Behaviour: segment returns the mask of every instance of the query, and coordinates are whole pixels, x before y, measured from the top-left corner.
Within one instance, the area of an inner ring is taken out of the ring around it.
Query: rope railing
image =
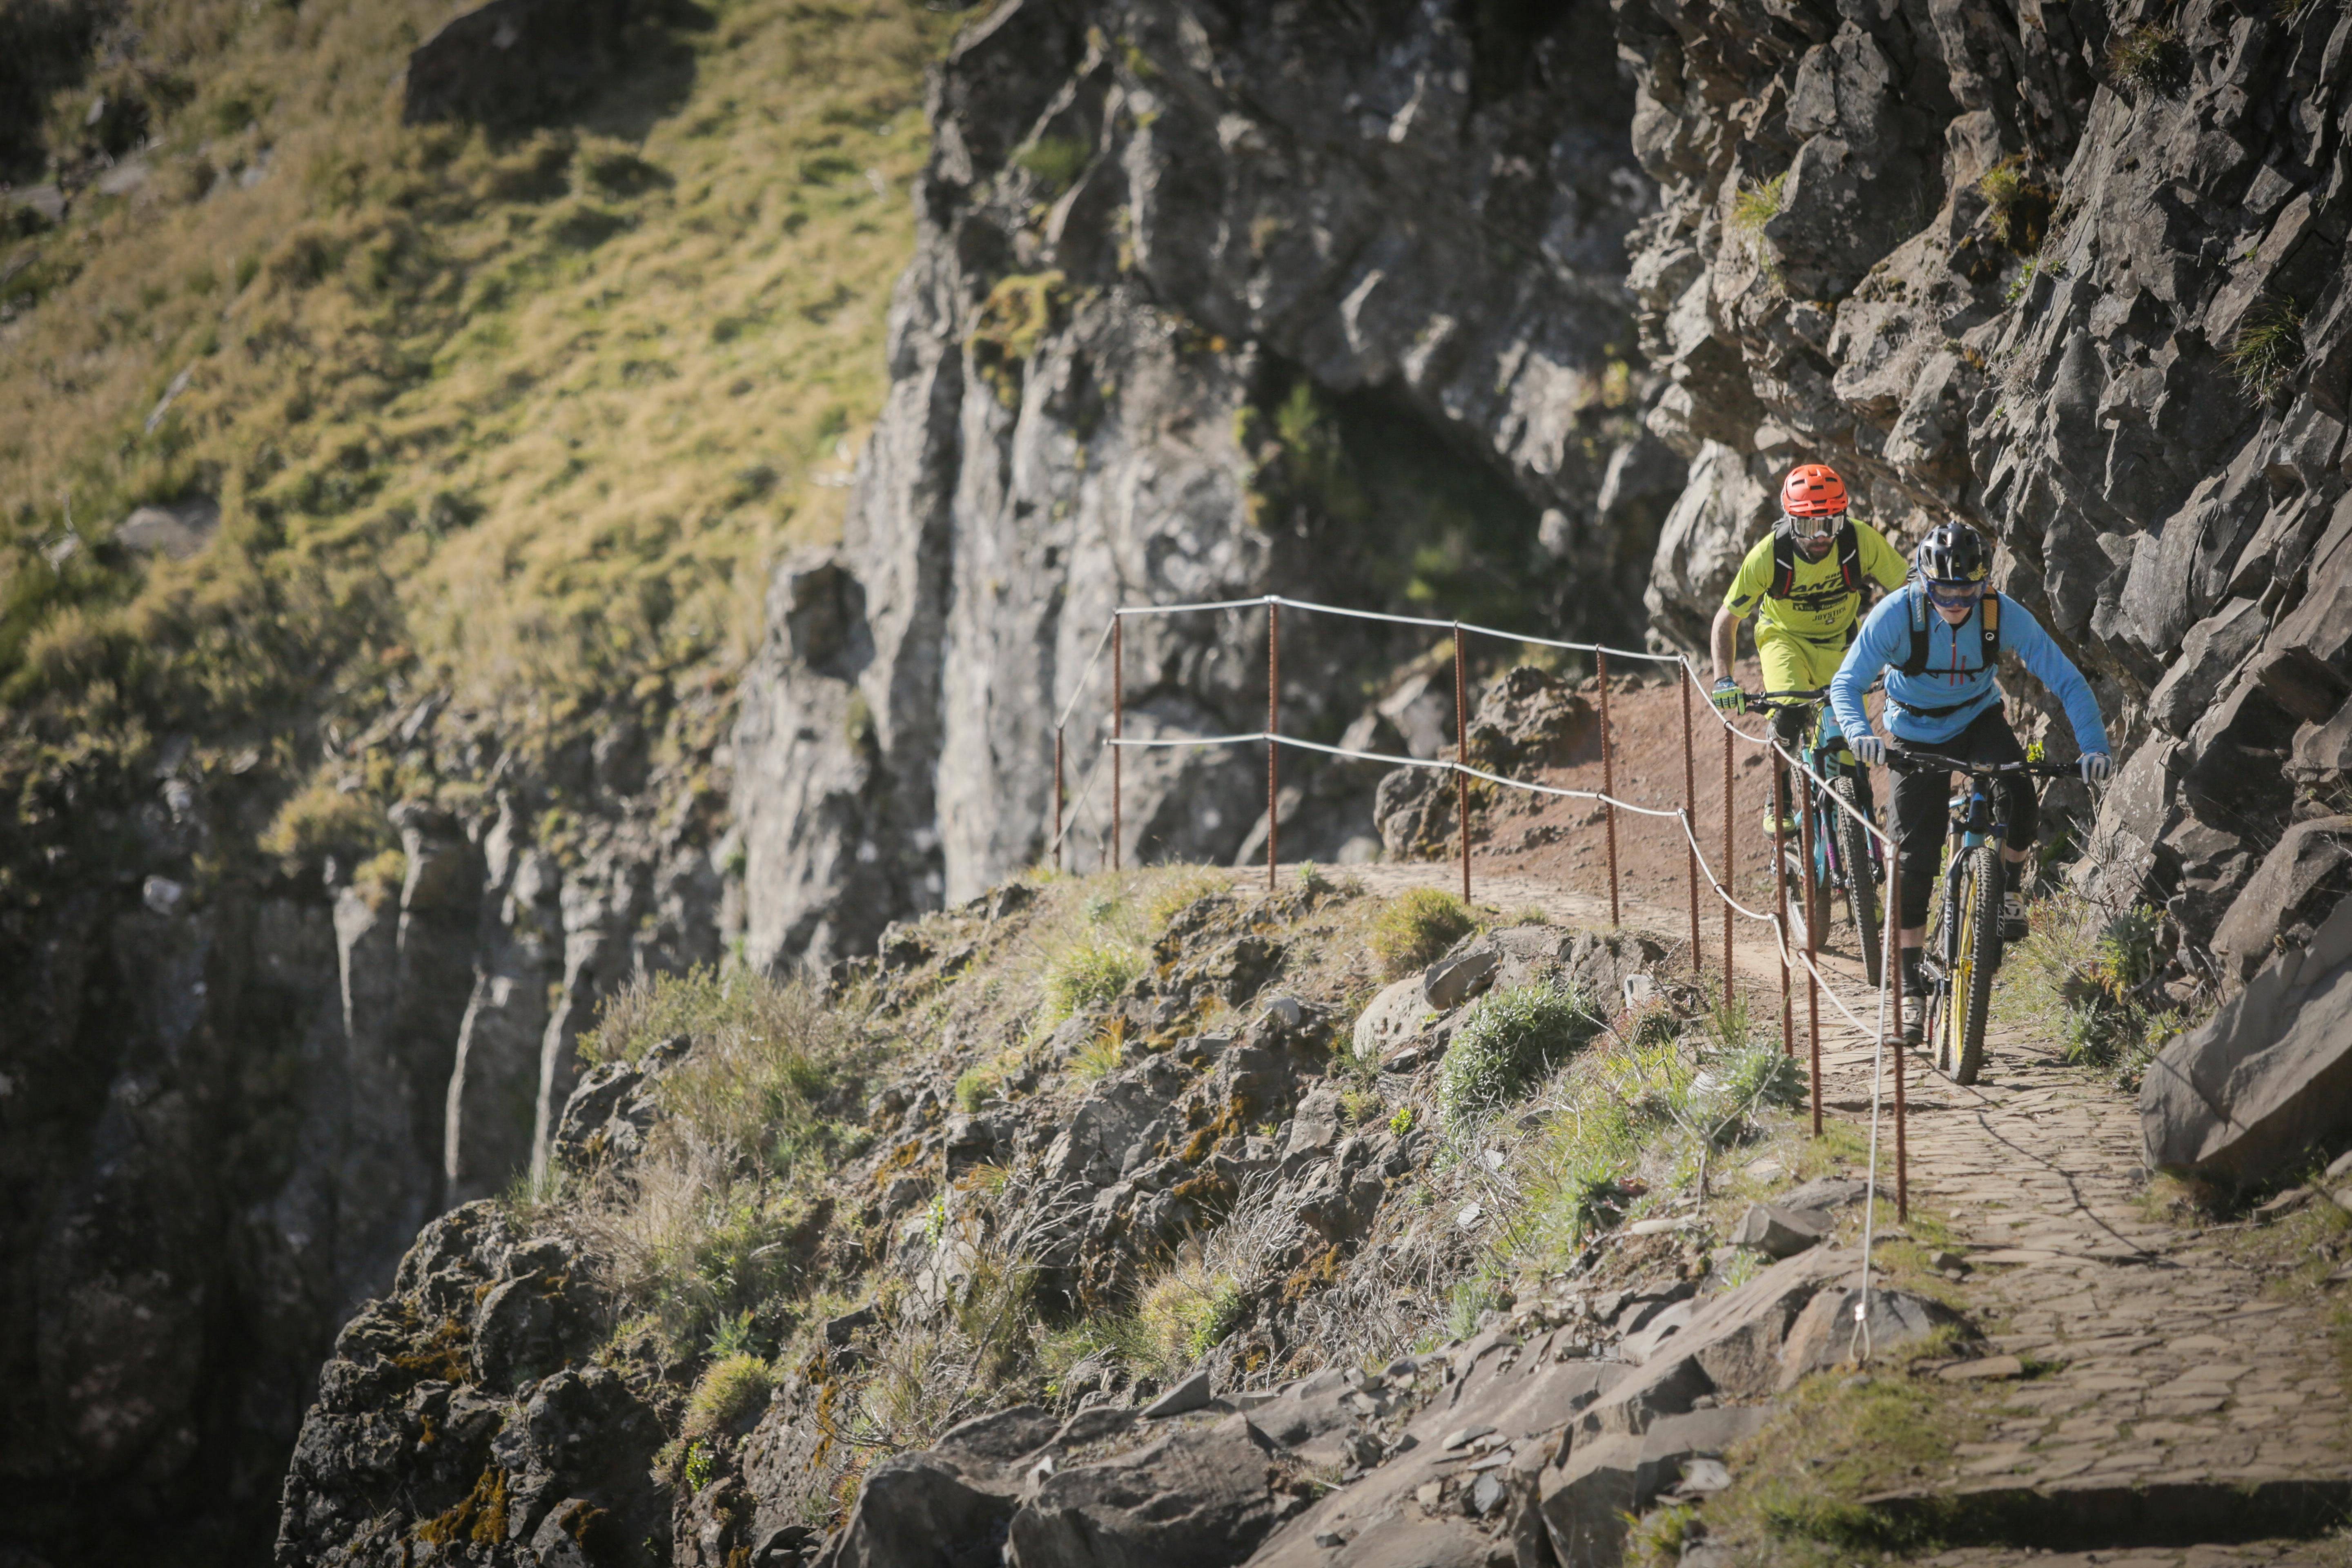
[[[1112,708],[1108,728],[1076,805],[1085,806],[1107,756],[1114,772],[1108,860],[1115,869],[1123,858],[1121,757],[1127,752],[1260,744],[1267,748],[1267,877],[1274,886],[1280,808],[1277,752],[1286,747],[1340,759],[1450,773],[1456,778],[1462,884],[1465,902],[1472,889],[1468,790],[1471,780],[1540,796],[1596,801],[1606,817],[1612,921],[1621,920],[1615,813],[1676,822],[1685,841],[1692,964],[1704,973],[1697,888],[1703,879],[1723,907],[1723,986],[1727,999],[1734,983],[1734,915],[1769,928],[1780,964],[1782,1048],[1794,1056],[1793,978],[1801,971],[1807,994],[1811,1122],[1816,1136],[1822,1129],[1820,998],[1824,994],[1845,1026],[1873,1047],[1873,1079],[1862,1280],[1856,1331],[1865,1352],[1883,1092],[1889,1032],[1900,1036],[1902,1001],[1895,981],[1898,942],[1899,868],[1891,835],[1773,733],[1749,733],[1710,702],[1706,707],[1724,730],[1722,875],[1697,835],[1691,693],[1710,696],[1688,657],[1528,635],[1477,624],[1318,604],[1268,595],[1246,598],[1117,607],[1055,721],[1054,856],[1057,868],[1068,829],[1062,787],[1063,732],[1092,684],[1106,645],[1112,652]],[[1454,642],[1456,753],[1452,759],[1404,756],[1310,741],[1279,733],[1279,621],[1281,609],[1448,633]],[[1468,763],[1465,639],[1472,635],[1590,656],[1595,660],[1601,711],[1603,788],[1597,792],[1508,777]],[[1214,735],[1128,736],[1125,732],[1123,627],[1128,618],[1259,609],[1267,610],[1268,712],[1265,730]],[[1885,926],[1874,1026],[1848,1005],[1820,965],[1816,811],[1823,799],[1863,828],[1887,854]],[[1609,661],[1613,658],[1678,667],[1685,715],[1685,800],[1679,807],[1650,806],[1616,795],[1609,708]],[[1779,764],[1774,782],[1774,910],[1766,913],[1741,902],[1733,890],[1734,740],[1769,751]],[[1806,913],[1802,948],[1790,941],[1787,784],[1793,777],[1801,784],[1799,889]],[[1907,1219],[1907,1152],[1904,1061],[1898,1041],[1894,1077],[1897,1214]]]

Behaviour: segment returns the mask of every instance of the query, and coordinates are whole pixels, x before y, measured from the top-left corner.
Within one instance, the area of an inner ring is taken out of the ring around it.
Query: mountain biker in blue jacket
[[[1862,700],[1882,669],[1887,670],[1885,727],[1893,740],[1979,762],[2023,762],[2025,753],[2005,716],[1994,674],[2000,651],[2013,651],[2062,702],[2074,731],[2085,783],[2108,778],[2112,766],[2101,712],[2081,673],[2021,605],[1987,588],[1991,552],[1982,537],[1963,524],[1937,527],[1913,553],[1914,580],[1885,599],[1868,617],[1830,684],[1832,708],[1858,760],[1874,765],[1885,762],[1886,743],[1871,731]],[[1891,798],[1901,876],[1899,959],[1903,993],[1911,999],[1926,995],[1919,967],[1928,900],[1946,839],[1949,774],[1913,770],[1895,776]],[[2038,801],[2027,777],[2009,774],[1998,783],[2007,797],[2010,823],[2002,858],[2009,868],[2022,864],[2037,833]],[[2011,941],[2025,935],[2021,892],[2007,878],[2002,924]],[[1906,1006],[1905,1037],[1918,1037],[1921,1008]]]

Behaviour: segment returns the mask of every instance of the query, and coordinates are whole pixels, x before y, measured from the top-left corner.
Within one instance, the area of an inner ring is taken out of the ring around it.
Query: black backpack
[[[1767,596],[1783,599],[1790,597],[1797,561],[1793,532],[1780,528],[1773,535],[1773,572]],[[1836,535],[1836,550],[1843,584],[1848,592],[1859,592],[1864,580],[1857,531],[1850,518],[1843,519]]]
[[[1916,678],[1927,673],[1929,636],[1928,612],[1924,590],[1912,595],[1909,653],[1897,668],[1907,677]],[[1979,616],[1980,662],[1977,668],[1990,669],[1997,666],[2000,651],[1999,593],[1987,593],[1981,601]]]

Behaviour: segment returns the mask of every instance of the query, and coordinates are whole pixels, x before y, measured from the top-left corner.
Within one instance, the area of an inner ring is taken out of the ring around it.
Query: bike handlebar
[[[1892,771],[1907,772],[1939,771],[1968,773],[1972,776],[2013,773],[2037,774],[2054,778],[2074,776],[2079,770],[2079,761],[2063,763],[2025,761],[2000,763],[1972,761],[1932,751],[1903,748],[1890,744],[1886,752],[1886,764]]]

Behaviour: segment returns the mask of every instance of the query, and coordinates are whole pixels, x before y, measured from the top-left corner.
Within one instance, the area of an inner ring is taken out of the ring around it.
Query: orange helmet
[[[1845,511],[1848,504],[1847,489],[1837,472],[1823,464],[1803,464],[1793,468],[1784,481],[1780,497],[1783,513],[1793,517],[1832,516]]]

